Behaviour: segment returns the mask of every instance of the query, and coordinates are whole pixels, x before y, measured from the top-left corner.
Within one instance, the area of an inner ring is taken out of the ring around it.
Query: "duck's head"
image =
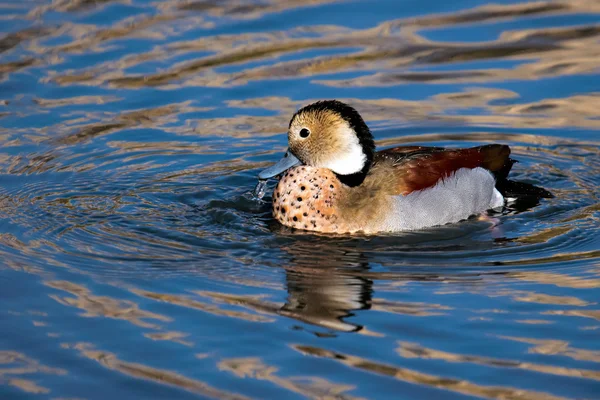
[[[327,168],[334,172],[343,183],[353,186],[362,183],[371,165],[375,150],[373,137],[369,129],[358,112],[350,106],[337,100],[329,100],[318,102],[305,106],[294,114],[290,122],[288,132],[288,150],[283,158],[279,162],[259,173],[259,179],[266,179],[280,174],[290,168],[300,164],[320,168]]]

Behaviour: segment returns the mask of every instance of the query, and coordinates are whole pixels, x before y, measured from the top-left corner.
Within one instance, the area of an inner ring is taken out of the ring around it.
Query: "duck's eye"
[[[310,131],[306,128],[302,128],[299,133],[299,134],[302,138],[306,138],[310,135]]]

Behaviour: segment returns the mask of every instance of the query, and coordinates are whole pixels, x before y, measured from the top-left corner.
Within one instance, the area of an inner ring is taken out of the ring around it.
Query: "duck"
[[[272,212],[275,219],[285,226],[310,231],[342,234],[360,232],[368,234],[417,230],[461,221],[475,215],[481,215],[489,210],[502,210],[510,191],[539,198],[552,197],[551,193],[541,188],[521,182],[508,181],[507,176],[515,160],[511,159],[509,145],[489,144],[467,148],[450,148],[419,146],[402,146],[376,151],[374,138],[368,126],[355,108],[339,100],[322,100],[304,106],[293,115],[288,126],[288,148],[281,160],[258,174],[259,181],[281,176],[272,194]]]

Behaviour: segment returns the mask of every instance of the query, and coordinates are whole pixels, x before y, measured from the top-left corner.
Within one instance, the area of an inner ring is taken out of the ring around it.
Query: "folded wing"
[[[510,149],[507,145],[492,144],[483,146],[463,149],[447,149],[435,147],[407,146],[393,148],[381,151],[376,154],[373,167],[384,164],[391,164],[395,173],[394,181],[395,193],[405,195],[415,191],[422,190],[433,186],[440,180],[450,176],[458,170],[464,168],[471,169],[481,167],[490,171],[495,177],[497,181],[505,180],[514,162],[510,157]]]

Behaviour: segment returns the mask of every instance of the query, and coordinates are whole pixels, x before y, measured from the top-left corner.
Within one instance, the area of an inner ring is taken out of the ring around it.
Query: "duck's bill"
[[[258,177],[261,181],[278,175],[295,166],[301,164],[301,161],[297,158],[288,150],[285,154],[283,158],[275,164],[259,173]]]

